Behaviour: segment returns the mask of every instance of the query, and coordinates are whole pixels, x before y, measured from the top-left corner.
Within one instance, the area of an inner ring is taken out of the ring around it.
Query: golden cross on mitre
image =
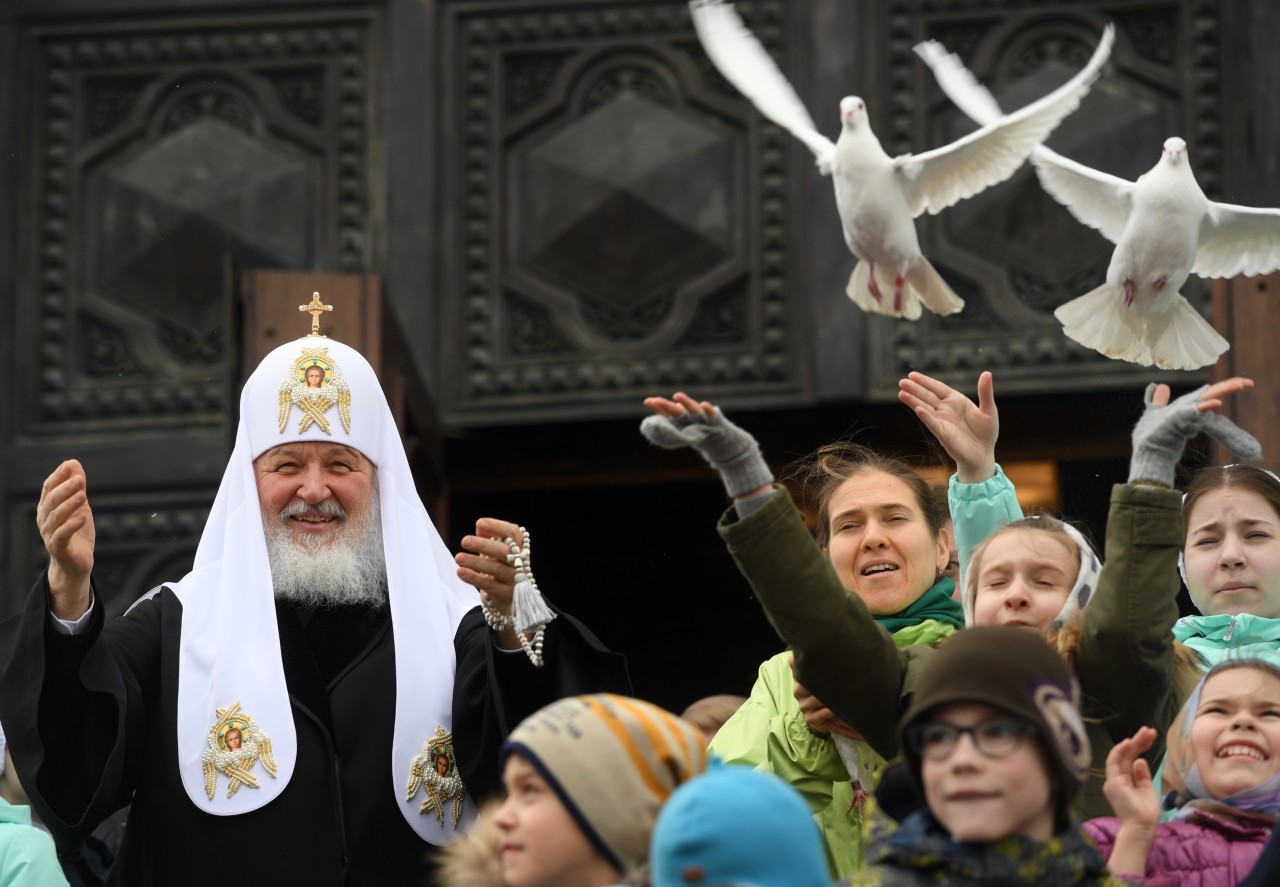
[[[324,312],[333,310],[333,306],[321,303],[318,290],[313,293],[311,302],[305,305],[298,306],[300,311],[312,314],[312,328],[310,334],[311,337],[323,337],[319,330],[319,317]]]

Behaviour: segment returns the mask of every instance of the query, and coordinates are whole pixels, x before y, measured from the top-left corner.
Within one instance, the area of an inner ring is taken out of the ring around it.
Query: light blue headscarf
[[[1165,797],[1165,808],[1177,808],[1173,819],[1185,819],[1201,811],[1236,817],[1242,816],[1274,822],[1280,817],[1280,773],[1256,785],[1222,798],[1213,798],[1205,786],[1195,761],[1191,741],[1192,727],[1204,687],[1209,679],[1220,672],[1234,668],[1249,668],[1280,678],[1280,668],[1265,660],[1247,659],[1228,659],[1213,667],[1193,690],[1169,731],[1162,779],[1164,788],[1169,790]],[[1280,748],[1271,751],[1280,756]]]

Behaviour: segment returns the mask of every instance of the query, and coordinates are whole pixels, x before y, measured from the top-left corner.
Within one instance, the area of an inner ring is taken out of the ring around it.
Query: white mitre
[[[243,387],[235,445],[197,550],[193,571],[171,587],[183,604],[178,701],[178,757],[183,783],[193,804],[212,815],[235,815],[263,807],[285,790],[296,767],[297,735],[282,665],[273,588],[252,460],[273,446],[301,440],[340,443],[360,451],[375,464],[379,483],[389,602],[393,619],[396,701],[393,748],[388,749],[387,785],[406,820],[428,843],[447,844],[475,818],[472,800],[467,796],[456,822],[454,810],[422,812],[422,797],[406,798],[413,762],[438,729],[452,735],[452,696],[456,663],[454,636],[462,616],[479,602],[475,591],[456,577],[455,564],[418,496],[401,440],[379,381],[366,359],[351,347],[324,337],[308,337],[280,346],[265,357]],[[274,760],[274,777],[262,760],[250,772],[258,787],[222,771],[209,775],[213,755],[222,766],[231,752],[214,726],[237,728],[246,717],[253,721],[243,740],[266,738],[264,761]],[[307,389],[306,370],[314,365],[326,370],[321,389]],[[224,714],[239,701],[239,713]],[[228,798],[228,779],[236,790]]]

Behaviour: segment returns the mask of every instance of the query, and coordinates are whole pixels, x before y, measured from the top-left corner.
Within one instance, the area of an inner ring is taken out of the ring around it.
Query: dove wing
[[[947,97],[966,115],[982,127],[999,120],[1004,114],[991,93],[966,67],[956,54],[948,52],[939,41],[929,40],[919,44],[913,49],[932,71],[939,86]]]
[[[1009,177],[1067,114],[1076,109],[1105,64],[1114,41],[1114,27],[1108,26],[1088,64],[1069,81],[1041,99],[985,125],[980,129],[946,146],[918,155],[905,155],[894,160],[913,215],[917,216],[926,210],[934,214]],[[968,106],[989,115],[990,109],[975,88],[977,81],[967,72],[956,88]],[[957,61],[942,68],[940,76],[955,76],[955,67],[964,68]]]
[[[1258,208],[1216,203],[1211,203],[1209,215],[1212,232],[1199,247],[1192,272],[1203,277],[1226,277],[1267,274],[1280,268],[1280,209]]]
[[[1096,229],[1114,243],[1118,243],[1123,233],[1130,213],[1134,183],[1096,170],[1071,160],[1041,145],[1030,157],[1045,190],[1068,210],[1081,223]]]
[[[762,115],[789,131],[814,153],[823,172],[828,172],[835,149],[834,143],[818,131],[804,104],[765,48],[746,26],[732,5],[716,0],[693,0],[690,5],[694,27],[702,46],[717,69],[728,81],[752,102]]]

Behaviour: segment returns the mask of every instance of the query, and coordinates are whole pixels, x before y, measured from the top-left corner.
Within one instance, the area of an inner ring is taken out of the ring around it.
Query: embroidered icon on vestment
[[[445,803],[452,800],[452,825],[456,828],[460,819],[466,791],[457,769],[451,735],[437,725],[434,735],[424,742],[420,751],[411,764],[406,800],[412,800],[421,786],[426,795],[419,811],[422,815],[433,810],[440,825],[445,823]]]
[[[251,768],[260,760],[272,779],[276,777],[277,766],[273,756],[271,740],[257,725],[253,718],[242,712],[239,700],[231,706],[217,709],[217,720],[209,733],[209,748],[203,752],[203,767],[206,793],[211,801],[214,797],[218,772],[230,778],[227,797],[233,796],[242,784],[258,789],[259,783]]]

